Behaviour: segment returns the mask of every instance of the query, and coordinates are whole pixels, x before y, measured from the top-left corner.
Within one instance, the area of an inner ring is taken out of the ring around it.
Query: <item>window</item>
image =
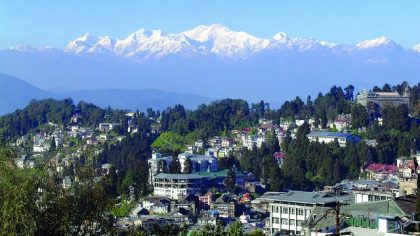
[[[288,223],[288,219],[282,218],[281,220],[281,224],[286,225],[288,225],[289,221]]]
[[[381,201],[380,196],[375,196],[375,201],[380,201],[380,199]]]
[[[290,214],[295,214],[295,208],[290,208]]]
[[[375,201],[372,199],[374,199],[372,195],[368,195],[368,201]]]
[[[275,217],[273,217],[272,220],[273,223],[278,224],[279,222],[279,218]]]
[[[301,220],[297,220],[297,226],[301,226],[302,222]]]
[[[288,214],[288,208],[286,207],[282,207],[282,213],[284,214]]]
[[[273,206],[273,211],[274,213],[278,213],[279,211],[279,207],[277,206]]]
[[[297,215],[304,215],[304,209],[298,208],[297,211]]]
[[[386,197],[387,196],[381,196],[381,200],[387,200]]]
[[[294,220],[290,220],[289,224],[292,226],[294,226],[296,223],[296,221]]]

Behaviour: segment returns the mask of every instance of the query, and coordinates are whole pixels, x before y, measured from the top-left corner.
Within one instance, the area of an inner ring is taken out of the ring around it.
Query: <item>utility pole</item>
[[[336,217],[336,235],[340,236],[338,235],[340,235],[340,221],[339,217],[340,211],[340,203],[338,200],[336,203],[336,211],[335,209]]]

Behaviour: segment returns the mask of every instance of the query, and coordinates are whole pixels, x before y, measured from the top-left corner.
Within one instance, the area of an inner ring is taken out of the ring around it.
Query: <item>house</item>
[[[183,208],[179,208],[174,211],[169,213],[168,216],[168,218],[172,220],[173,223],[171,224],[185,224],[189,223],[190,218],[191,214],[190,211]]]
[[[219,213],[219,217],[224,218],[234,218],[235,216],[236,204],[236,200],[227,194],[223,194],[218,198],[210,205],[210,209],[218,212]]]
[[[141,204],[138,204],[138,205],[135,209],[131,211],[130,216],[131,217],[138,217],[144,215],[149,215],[149,211],[147,209],[143,208]]]
[[[188,194],[180,199],[179,201],[173,204],[172,211],[176,211],[182,209],[183,209],[188,211],[189,215],[193,216],[197,216],[199,212],[199,198],[196,196],[192,194]]]
[[[339,114],[334,120],[334,121],[329,123],[329,127],[332,129],[334,129],[340,132],[342,132],[348,128],[351,123],[351,116],[348,114]]]
[[[144,199],[141,203],[141,207],[145,209],[150,213],[148,214],[166,214],[170,212],[171,202],[169,198],[157,196],[152,196]]]
[[[398,178],[400,187],[400,191],[402,195],[408,194],[406,195],[415,194],[417,191],[417,179],[419,178],[420,172],[420,167],[415,168],[415,165],[413,160],[408,160],[404,162],[400,162],[399,167],[398,165],[399,173]]]
[[[100,142],[104,142],[110,140],[111,136],[107,134],[100,134],[98,138],[99,143]]]
[[[258,132],[260,135],[264,135],[268,133],[269,132],[273,133],[274,134],[276,130],[280,129],[278,128],[280,127],[276,125],[271,123],[265,123],[263,124],[259,127]]]
[[[214,210],[209,210],[211,211],[205,211],[201,213],[200,214],[199,218],[197,223],[202,226],[207,225],[216,225],[219,219],[219,212]]]
[[[399,170],[397,166],[396,165],[380,164],[370,164],[366,167],[365,167],[364,171],[367,175],[366,178],[370,180],[375,180],[380,181],[393,178],[397,178]]]
[[[221,144],[222,147],[225,148],[232,148],[236,146],[236,140],[231,138],[223,138]]]
[[[99,131],[102,132],[108,132],[112,130],[117,128],[117,127],[121,126],[121,124],[113,123],[100,123],[99,126]]]
[[[200,148],[200,149],[204,148],[204,142],[202,140],[198,140],[196,141],[195,141],[194,145],[196,148]]]
[[[275,152],[273,155],[273,156],[277,162],[279,166],[280,167],[281,167],[284,161],[285,156],[284,152]]]
[[[204,195],[202,195],[198,197],[199,205],[199,209],[200,211],[205,210],[209,210],[210,208],[210,206],[213,202],[213,194],[210,192],[209,192]]]
[[[70,176],[67,176],[63,178],[62,183],[62,187],[65,189],[69,189],[72,185],[72,180]]]
[[[88,138],[86,140],[86,144],[89,145],[98,145],[99,143],[97,139],[93,137]]]
[[[144,230],[149,233],[151,233],[156,226],[163,227],[170,225],[175,223],[174,220],[167,217],[165,217],[154,215],[141,215],[141,216],[137,218],[134,222],[134,225],[140,227]]]
[[[346,146],[347,142],[357,143],[361,141],[361,137],[348,133],[333,132],[317,131],[311,131],[307,136],[309,140],[309,141],[313,142],[314,141],[322,143],[322,142],[326,143],[330,143],[335,141],[336,140],[338,141],[339,145],[343,147]]]

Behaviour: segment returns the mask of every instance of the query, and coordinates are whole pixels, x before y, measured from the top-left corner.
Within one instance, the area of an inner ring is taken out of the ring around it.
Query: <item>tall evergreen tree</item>
[[[166,173],[168,172],[167,168],[167,164],[166,160],[159,160],[158,171],[158,173]]]
[[[173,174],[180,174],[181,172],[181,166],[179,160],[176,156],[173,156],[172,159],[172,161],[169,166],[169,172]]]
[[[190,158],[189,157],[185,160],[184,165],[183,173],[187,174],[191,174],[192,172],[192,162]]]
[[[228,170],[227,177],[225,181],[225,184],[228,189],[232,191],[235,189],[236,185],[236,174],[233,170],[232,168]]]

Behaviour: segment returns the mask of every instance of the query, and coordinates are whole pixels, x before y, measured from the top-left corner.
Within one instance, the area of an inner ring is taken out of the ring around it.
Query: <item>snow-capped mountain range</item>
[[[68,53],[79,54],[113,54],[121,57],[152,58],[159,58],[169,55],[193,56],[198,55],[211,55],[233,59],[242,59],[247,58],[260,52],[269,51],[295,50],[300,52],[323,49],[333,51],[341,51],[348,52],[373,49],[378,48],[402,48],[393,41],[383,36],[375,39],[362,41],[353,46],[342,45],[329,42],[312,39],[291,38],[282,32],[275,34],[271,39],[259,38],[242,31],[236,32],[220,24],[214,24],[210,25],[201,25],[192,29],[184,31],[180,33],[166,33],[161,30],[151,30],[141,29],[129,35],[123,39],[114,39],[108,36],[94,36],[88,33],[81,36],[68,43],[63,50]],[[37,50],[29,46],[25,45],[14,48],[15,50],[28,51],[32,51]],[[410,51],[420,53],[420,44],[411,47]],[[49,48],[37,49],[44,51],[52,50]]]
[[[406,81],[412,84],[418,84],[420,76],[420,43],[408,49],[385,37],[361,41],[353,45],[346,45],[309,38],[290,37],[281,31],[270,38],[260,38],[244,32],[234,31],[220,24],[207,25],[203,25],[178,33],[166,33],[161,30],[151,30],[141,29],[122,39],[85,34],[68,43],[64,48],[34,48],[27,44],[0,51],[0,73],[17,76],[42,89],[49,91],[117,89],[134,90],[155,89],[174,92],[195,94],[213,98],[237,97],[255,101],[262,99],[275,104],[279,104],[298,95],[304,98],[309,94],[313,96],[322,89],[326,89],[334,85],[346,86],[351,83],[358,89],[369,88],[386,83],[394,84]]]

